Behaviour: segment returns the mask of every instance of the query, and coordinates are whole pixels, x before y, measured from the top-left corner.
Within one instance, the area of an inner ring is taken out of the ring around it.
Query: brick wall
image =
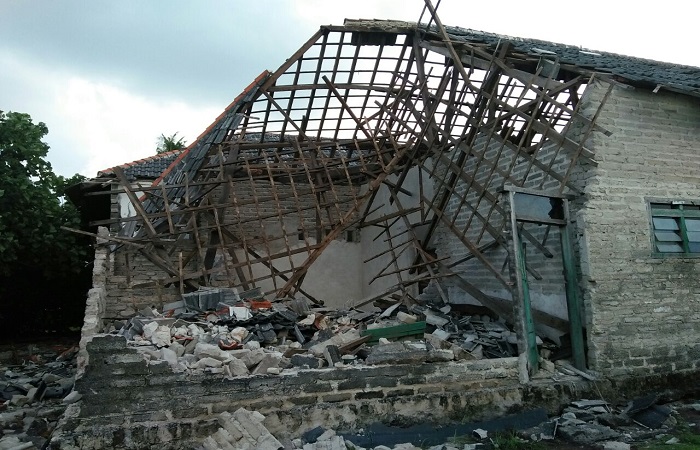
[[[612,403],[662,390],[669,401],[685,395],[698,395],[695,374],[683,373],[638,376],[625,379],[602,379],[595,382],[559,375],[554,382],[548,375],[521,385],[518,379],[518,358],[410,365],[360,366],[337,369],[300,370],[296,373],[251,376],[228,379],[212,374],[193,375],[172,372],[167,363],[150,364],[120,337],[100,335],[88,340],[86,347],[89,358],[87,369],[76,382],[75,389],[83,395],[81,402],[70,405],[52,437],[50,448],[73,449],[124,448],[189,449],[198,447],[204,437],[218,430],[218,414],[244,407],[267,416],[264,425],[279,439],[299,437],[303,432],[318,426],[349,431],[377,422],[405,426],[421,423],[439,424],[486,420],[532,408],[545,408],[549,414],[558,414],[563,406],[576,399],[601,397]]]
[[[308,256],[305,247],[316,245],[316,197],[308,183],[295,184],[296,196],[290,183],[241,180],[230,193],[225,212],[225,227],[260,255],[283,254],[289,249],[295,252],[292,256],[274,259],[275,268],[282,271],[301,266]],[[179,288],[169,281],[166,273],[131,246],[116,246],[107,258],[105,317],[115,319],[131,317],[143,308],[154,307],[160,310],[164,304],[180,300]],[[309,271],[303,289],[332,307],[347,306],[362,297],[362,282],[360,256],[361,248],[359,242],[346,242],[347,233],[343,233],[329,247]],[[349,186],[338,186],[321,197],[321,237],[354,206],[353,198],[357,195],[356,188]],[[228,254],[218,250],[210,281],[213,286],[237,287],[242,290],[236,270],[227,268],[233,264]],[[246,280],[257,280],[253,285],[262,288],[263,292],[277,291],[286,282],[280,277],[271,278],[271,268],[259,263],[254,263],[241,268]],[[210,231],[216,229],[213,217],[203,213],[199,215],[199,243],[203,248],[208,244]],[[195,238],[180,242],[178,249],[169,255],[170,262],[177,266],[177,251],[182,248],[184,256],[197,249]],[[188,273],[201,270],[204,250],[194,253],[184,269]],[[112,195],[112,216],[119,217],[119,195]],[[239,249],[235,252],[240,262],[256,258]],[[213,193],[214,202],[222,194],[220,186]],[[331,205],[327,212],[324,205]]]
[[[645,90],[615,87],[597,123],[613,133],[610,138],[594,132],[588,145],[596,152],[597,167],[584,165],[576,175],[586,194],[575,216],[579,229],[578,241],[588,326],[589,360],[593,368],[611,375],[675,371],[700,367],[700,259],[680,258],[652,258],[652,251],[648,199],[653,197],[674,200],[700,200],[700,105],[696,99],[663,91],[655,94]],[[590,115],[608,87],[602,83],[590,86],[584,97],[585,109]]]
[[[518,380],[517,358],[452,363],[386,366],[360,366],[337,369],[300,370],[292,374],[251,376],[226,379],[213,374],[193,375],[173,373],[167,364],[148,364],[142,355],[127,346],[124,338],[116,336],[96,336],[87,345],[89,363],[83,376],[76,383],[76,388],[83,396],[81,404],[72,406],[53,442],[63,448],[193,448],[197,442],[219,428],[216,419],[219,413],[243,407],[260,412],[267,417],[265,426],[278,437],[294,437],[318,425],[341,429],[356,429],[373,422],[415,423],[478,420],[494,417],[523,407],[524,391]]]

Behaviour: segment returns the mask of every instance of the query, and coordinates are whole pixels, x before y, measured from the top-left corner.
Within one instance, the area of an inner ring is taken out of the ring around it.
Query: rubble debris
[[[78,393],[72,390],[75,379],[77,346],[71,344],[53,343],[52,345],[32,344],[20,347],[15,346],[0,362],[0,449],[39,449],[44,447],[68,403],[77,400]]]
[[[478,429],[473,430],[473,433],[477,438],[482,439],[486,439],[488,436],[488,431],[480,428],[476,428]]]
[[[648,428],[655,429],[661,427],[669,417],[672,411],[668,407],[662,406],[656,404],[659,398],[657,394],[652,394],[630,401],[623,412],[634,421]]]
[[[377,300],[371,312],[353,309],[333,311],[310,304],[303,298],[272,301],[262,297],[259,287],[242,293],[232,288],[203,289],[182,295],[183,300],[166,304],[160,313],[156,308],[144,308],[142,314],[114,325],[111,332],[123,336],[151,362],[165,361],[175,372],[209,372],[234,377],[251,375],[284,373],[285,369],[336,367],[360,364],[407,364],[517,356],[517,336],[502,317],[494,315],[468,315],[449,305],[440,307],[413,302]],[[566,361],[557,366],[543,358],[542,367],[546,373],[555,374],[558,369],[568,374]],[[555,344],[537,339],[544,355],[554,353]]]
[[[428,351],[425,345],[402,342],[393,342],[386,344],[381,344],[373,347],[365,363],[374,365],[381,364],[413,364],[426,362],[428,358]]]
[[[81,394],[76,391],[71,391],[67,396],[63,398],[62,402],[65,404],[69,404],[74,403],[78,401],[82,398],[82,394]]]
[[[570,406],[566,407],[561,415],[553,418],[531,429],[520,431],[519,436],[534,441],[560,439],[588,447],[596,446],[608,449],[629,449],[632,444],[658,436],[658,430],[670,429],[676,424],[672,416],[673,409],[665,405],[657,405],[658,396],[653,394],[630,401],[625,407],[614,407],[604,400],[579,400],[571,402]],[[646,425],[634,417],[650,418]],[[653,428],[647,425],[654,424]]]
[[[247,448],[261,450],[279,450],[285,448],[265,427],[262,422],[266,418],[261,414],[254,411],[249,411],[243,408],[239,408],[233,414],[226,412],[221,413],[218,419],[220,427],[214,434],[205,438],[200,449],[207,450],[230,449],[240,449]]]
[[[417,322],[393,326],[373,328],[368,328],[360,334],[364,335],[368,335],[372,336],[369,342],[376,342],[381,338],[394,339],[409,336],[422,336],[424,333],[426,325],[426,321]]]
[[[627,416],[623,406],[612,406],[604,400],[582,400],[574,401],[558,416],[548,418],[544,409],[537,409],[484,422],[437,427],[429,424],[421,424],[408,427],[398,427],[377,423],[372,424],[357,432],[342,432],[321,427],[312,428],[303,433],[300,438],[291,441],[291,448],[309,450],[343,449],[350,448],[369,450],[416,450],[424,447],[432,450],[469,449],[484,449],[497,448],[496,443],[499,435],[516,431],[516,435],[507,435],[521,441],[525,449],[528,445],[527,441],[558,440],[568,441],[578,448],[599,448],[613,450],[629,450],[643,442],[664,442],[668,444],[679,443],[679,439],[657,431],[651,432],[644,427],[633,423],[629,418],[618,420],[619,426],[606,426],[597,422],[605,415]],[[673,408],[669,405],[663,405],[673,410],[682,408],[693,409],[693,404],[681,404]],[[656,405],[638,400],[632,403],[650,408]],[[673,431],[673,424],[667,422],[663,431],[669,433]],[[459,444],[454,442],[455,437],[460,437]],[[463,443],[464,439],[478,442]],[[554,449],[558,445],[550,442]]]
[[[616,441],[608,441],[603,443],[603,450],[630,450],[631,446],[627,443]]]

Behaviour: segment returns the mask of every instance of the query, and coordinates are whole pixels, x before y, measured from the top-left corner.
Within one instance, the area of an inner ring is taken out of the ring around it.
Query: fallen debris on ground
[[[125,336],[149,361],[165,361],[177,372],[207,372],[232,377],[259,374],[277,374],[293,368],[341,367],[358,364],[399,364],[509,357],[517,356],[517,335],[505,320],[497,315],[467,314],[449,306],[440,308],[410,300],[377,300],[371,310],[350,309],[334,310],[309,305],[304,299],[270,301],[262,297],[259,289],[238,293],[236,289],[216,288],[182,295],[184,300],[165,305],[161,311],[148,307],[126,322],[115,321],[111,332]],[[543,355],[552,355],[558,347],[538,339]],[[546,361],[542,366],[554,371],[550,361]]]
[[[0,354],[0,449],[40,449],[44,447],[57,423],[69,403],[79,400],[79,394],[72,389],[75,380],[77,345],[58,344],[51,346],[29,344],[25,346],[7,346]]]

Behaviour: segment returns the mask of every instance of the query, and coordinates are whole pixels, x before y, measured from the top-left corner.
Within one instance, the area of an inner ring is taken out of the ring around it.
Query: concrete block
[[[365,362],[370,365],[385,364],[417,364],[425,362],[428,357],[428,352],[424,349],[418,349],[413,346],[408,345],[402,342],[395,342],[391,343],[377,345],[371,349],[370,353]]]
[[[415,315],[403,312],[404,311],[399,311],[396,316],[397,320],[401,321],[400,322],[409,324],[410,323],[414,323],[419,319]]]
[[[315,356],[319,357],[323,357],[323,352],[326,346],[331,345],[335,345],[341,347],[345,344],[349,343],[356,340],[360,338],[359,330],[352,329],[343,333],[337,334],[333,336],[329,339],[323,342],[314,345],[309,349],[311,353]]]
[[[160,357],[170,365],[173,366],[177,365],[178,361],[178,356],[176,352],[170,348],[168,348],[164,347],[160,349]]]
[[[265,354],[265,353],[262,349],[258,349],[243,355],[240,359],[246,366],[249,370],[254,367],[261,362]]]
[[[262,436],[257,440],[256,449],[259,450],[279,450],[285,448],[273,435],[268,432]],[[347,450],[344,447],[343,450]]]
[[[268,369],[273,368],[279,368],[279,365],[282,359],[282,354],[264,353],[260,361],[252,372],[252,374],[264,374],[268,373]]]
[[[252,417],[251,412],[244,409],[244,408],[240,408],[233,413],[233,417],[237,422],[250,436],[253,440],[257,440],[263,433],[263,427]]]
[[[31,401],[27,396],[18,394],[14,394],[10,400],[10,404],[14,406],[23,406],[29,404]]]
[[[245,344],[244,345],[244,349],[246,349],[252,351],[258,350],[262,348],[261,347],[260,342],[251,340]]]
[[[218,444],[218,448],[222,450],[236,450],[233,444],[237,443],[229,433],[225,429],[221,428],[211,436],[216,442]]]
[[[228,364],[228,367],[230,371],[232,376],[244,376],[249,374],[248,368],[243,361],[237,358],[233,358]]]
[[[240,429],[233,424],[235,420],[232,415],[228,412],[222,412],[220,416],[218,421],[221,426],[230,434],[235,442],[239,440],[244,437]]]
[[[316,442],[325,441],[329,441],[333,438],[335,437],[335,430],[325,430],[316,440]]]
[[[313,369],[322,367],[322,360],[311,355],[301,354],[296,354],[291,356],[291,364],[295,367],[308,367]]]
[[[149,322],[144,324],[142,329],[143,329],[142,333],[144,338],[150,340],[152,336],[156,331],[158,328],[158,323],[154,321]],[[148,319],[143,319],[146,320]]]
[[[174,351],[177,357],[182,357],[185,353],[185,346],[176,341],[175,341],[170,344],[170,350]]]
[[[199,342],[196,345],[194,349],[194,355],[203,358],[212,358],[218,360],[222,362],[229,362],[232,358],[228,352],[221,349],[216,345]]]
[[[222,366],[223,362],[220,360],[215,359],[210,357],[200,358],[199,360],[196,364],[196,367],[201,369],[208,368],[217,368]]]
[[[630,450],[631,446],[628,444],[623,442],[615,441],[608,441],[603,443],[603,450]]]
[[[82,394],[75,390],[70,392],[67,396],[63,398],[62,402],[65,404],[70,404],[75,403],[81,400],[82,398]]]
[[[171,338],[170,327],[165,325],[159,325],[153,334],[151,335],[150,340],[158,347],[162,347],[169,346],[171,342]]]
[[[338,346],[334,345],[328,345],[323,349],[323,353],[326,360],[329,366],[329,367],[333,367],[338,363],[342,363],[342,357],[339,350]]]
[[[455,359],[454,352],[450,349],[433,349],[428,352],[427,362],[442,362],[451,361]]]

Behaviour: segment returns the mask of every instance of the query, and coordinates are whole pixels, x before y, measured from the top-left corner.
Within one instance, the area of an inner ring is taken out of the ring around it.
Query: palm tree
[[[171,151],[185,148],[187,144],[183,137],[179,137],[177,132],[170,136],[166,136],[163,134],[158,138],[157,145],[157,154],[159,154]]]

